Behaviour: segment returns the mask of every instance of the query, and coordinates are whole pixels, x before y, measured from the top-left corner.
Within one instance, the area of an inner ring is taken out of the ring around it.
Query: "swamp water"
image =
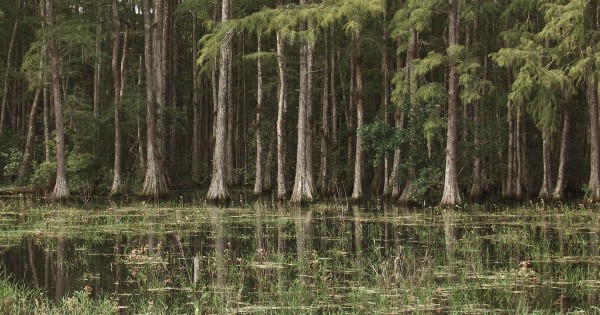
[[[98,210],[52,207],[0,207],[0,313],[45,314],[100,313],[100,300],[107,313],[142,314],[413,314],[517,314],[600,313],[599,210],[573,206],[545,207],[541,205],[486,212],[471,210],[408,210],[391,206],[363,207],[320,204],[303,209],[258,204],[234,208],[149,206],[113,206]],[[31,293],[12,293],[20,290]]]

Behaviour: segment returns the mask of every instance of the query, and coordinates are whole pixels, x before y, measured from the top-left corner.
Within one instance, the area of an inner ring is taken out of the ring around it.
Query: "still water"
[[[118,302],[120,312],[126,314],[257,314],[347,314],[435,314],[600,313],[599,212],[578,206],[550,206],[537,205],[486,212],[472,209],[445,210],[431,209],[410,210],[386,205],[363,207],[340,204],[320,204],[302,208],[257,203],[249,206],[230,208],[144,205],[108,207],[92,210],[53,206],[7,207],[0,211],[0,272],[12,282],[40,288],[50,300],[58,301],[82,289],[95,298],[110,297]]]

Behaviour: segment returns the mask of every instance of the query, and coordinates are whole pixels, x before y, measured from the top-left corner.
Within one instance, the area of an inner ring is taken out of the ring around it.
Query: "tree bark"
[[[101,27],[101,23],[97,23],[96,26],[95,51],[96,55],[95,58],[94,71],[93,94],[93,112],[94,118],[98,119],[100,112],[100,95],[101,73],[101,47],[100,40],[102,28]]]
[[[276,139],[276,133],[275,136],[271,138],[269,145],[269,149],[267,157],[263,174],[263,192],[270,192],[272,189],[272,178],[271,173],[273,157],[274,155]]]
[[[552,196],[553,199],[558,200],[562,199],[564,196],[565,176],[566,170],[566,165],[568,157],[568,141],[570,125],[570,112],[567,99],[565,97],[561,98],[563,112],[563,119],[562,126],[559,158],[558,167],[557,179]]]
[[[299,61],[300,65],[299,74],[299,82],[300,86],[299,97],[299,106],[297,128],[297,136],[298,134],[296,157],[296,165],[294,185],[290,202],[295,203],[300,203],[304,201],[313,201],[312,189],[307,168],[308,159],[307,158],[307,133],[309,133],[308,110],[309,86],[309,45],[303,40],[300,45]],[[307,30],[305,21],[301,27],[301,30]],[[304,0],[300,0],[300,5],[306,4]]]
[[[314,128],[313,91],[314,54],[314,44],[307,44],[307,75],[306,106],[306,152],[305,156],[306,162],[306,177],[307,177],[311,193],[315,191],[313,165],[313,142]]]
[[[408,82],[409,86],[409,101],[410,105],[409,112],[409,123],[416,123],[416,112],[417,100],[416,96],[418,88],[418,84],[415,67],[415,60],[418,56],[418,45],[416,29],[411,28],[407,53],[406,66],[409,72]],[[414,158],[410,156],[414,154],[414,142],[412,139],[409,143],[410,146],[408,156],[409,161],[413,162],[408,169],[408,174],[404,188],[401,194],[399,192],[399,179],[397,178],[398,166],[400,162],[400,149],[396,149],[394,157],[394,164],[393,168],[395,173],[391,180],[394,180],[394,185],[392,185],[392,197],[395,198],[400,195],[399,200],[401,204],[408,205],[412,196],[413,190],[413,182],[416,177],[416,166],[414,162]],[[396,126],[399,130],[404,128],[403,116],[399,109],[397,109],[396,116]]]
[[[33,151],[33,142],[35,134],[35,120],[37,107],[41,92],[41,88],[38,88],[35,93],[34,99],[32,103],[29,119],[28,126],[28,130],[24,152],[20,167],[18,171],[17,176],[15,183],[16,186],[23,186],[25,182],[25,174],[29,165]]]
[[[255,195],[261,195],[263,192],[263,181],[262,158],[262,153],[263,149],[262,145],[261,110],[262,112],[263,94],[262,69],[262,61],[260,56],[257,61],[257,97],[255,130],[256,142],[255,182],[254,191]],[[258,34],[257,45],[257,50],[259,54],[261,51],[261,38]]]
[[[60,82],[61,80],[59,62],[59,54],[56,45],[56,40],[54,36],[50,36],[48,40],[48,44],[47,48],[51,66],[52,80],[52,91],[54,103],[56,142],[56,157],[57,169],[55,185],[51,196],[56,199],[61,199],[69,196],[69,190],[67,184],[65,158],[65,142],[63,122],[62,100],[60,92]],[[46,0],[46,24],[51,27],[54,26],[54,0]]]
[[[166,184],[160,161],[158,149],[156,126],[157,94],[161,93],[162,89],[157,87],[157,82],[160,81],[156,76],[156,68],[159,61],[153,52],[157,49],[153,46],[157,41],[153,43],[152,28],[153,23],[151,19],[149,0],[143,0],[142,5],[144,20],[144,51],[145,65],[146,83],[147,87],[146,92],[147,99],[146,116],[146,172],[141,194],[147,196],[158,196],[166,191]]]
[[[120,113],[121,85],[121,73],[119,65],[120,35],[120,26],[118,4],[117,0],[112,0],[113,32],[113,49],[112,54],[111,69],[113,77],[114,108],[115,130],[114,128],[115,136],[114,168],[113,171],[113,181],[111,189],[111,195],[115,195],[120,193],[122,189],[121,178],[121,130]],[[94,101],[95,116],[98,117],[98,112],[96,109],[96,101]],[[125,54],[125,49],[123,52],[123,57]]]
[[[589,126],[590,130],[590,173],[588,186],[589,194],[588,198],[592,201],[600,201],[600,180],[599,176],[600,166],[600,153],[598,129],[598,82],[593,74],[589,74],[586,83],[586,95],[588,104],[590,124]]]
[[[2,97],[2,101],[0,111],[0,135],[4,134],[3,133],[6,117],[6,112],[8,91],[9,75],[10,70],[12,61],[12,53],[16,36],[18,25],[20,23],[21,13],[23,6],[23,0],[18,0],[18,6],[17,15],[16,15],[12,33],[7,52],[6,58],[6,68],[4,76],[4,80]]]
[[[389,125],[389,116],[390,86],[390,79],[388,55],[389,35],[388,29],[389,25],[388,21],[389,1],[386,0],[384,4],[384,16],[383,31],[382,66],[382,82],[383,92],[382,96],[383,118],[383,122],[385,126]],[[391,186],[389,166],[389,154],[386,152],[384,156],[383,165],[383,190],[382,194],[385,196],[389,195],[391,191]]]
[[[226,124],[227,128],[226,135],[226,152],[225,156],[226,162],[226,184],[231,185],[235,183],[234,149],[234,109],[232,88],[231,87],[233,83],[232,56],[233,44],[230,44],[230,48],[227,52],[228,55],[226,59],[227,63],[226,69],[228,86],[227,84],[226,113]],[[220,84],[218,88],[222,89],[223,88]],[[226,2],[231,0],[222,0]]]
[[[207,196],[208,200],[228,200],[229,196],[226,183],[227,180],[226,167],[227,160],[225,155],[226,151],[227,133],[227,116],[226,118],[227,103],[230,86],[228,74],[228,67],[230,63],[232,39],[232,33],[228,33],[220,46],[219,67],[219,85],[217,101],[217,114],[214,133],[215,135],[215,146],[213,156],[213,168],[211,182]],[[229,18],[230,9],[229,4],[229,0],[223,0],[222,5],[222,22],[226,22]]]
[[[550,137],[548,128],[544,128],[542,133],[543,139],[543,173],[542,186],[538,195],[538,199],[548,199],[552,191],[551,164],[551,142],[549,138]]]
[[[480,200],[482,193],[482,160],[479,151],[480,146],[481,142],[480,143],[479,129],[481,124],[480,119],[479,105],[477,102],[474,106],[474,147],[475,151],[473,160],[473,164],[472,185],[470,191],[470,199],[473,201]]]
[[[461,203],[461,201],[458,184],[457,169],[457,144],[458,140],[457,127],[458,91],[458,76],[456,63],[454,61],[449,64],[448,89],[448,107],[446,160],[444,188],[443,195],[440,204],[446,206],[455,205]],[[449,0],[448,24],[449,32],[449,47],[459,45],[459,39],[458,0]]]
[[[192,173],[192,178],[193,182],[198,183],[200,180],[200,160],[201,150],[200,145],[201,141],[200,128],[201,128],[200,123],[201,116],[200,109],[200,94],[199,71],[197,62],[198,56],[197,41],[198,43],[197,19],[196,14],[192,12],[192,63],[193,75],[192,108],[193,112],[192,125],[192,159],[191,163]]]
[[[282,36],[279,31],[277,34],[277,44],[278,66],[279,85],[278,88],[278,107],[276,127],[277,131],[277,198],[281,200],[286,197],[285,178],[285,169],[284,134],[284,122],[286,106],[286,86],[285,73],[284,44]]]
[[[50,162],[51,160],[50,135],[50,123],[51,125],[50,118],[50,103],[49,105],[50,98],[47,87],[43,87],[43,93],[42,91],[43,99],[43,107],[44,141],[44,157],[46,162]]]
[[[356,107],[357,125],[357,130],[363,126],[364,122],[364,110],[363,89],[362,66],[362,58],[359,47],[359,37],[357,33],[355,40],[357,41],[357,54],[354,59],[353,63],[354,63],[355,86],[354,90],[355,94],[353,96],[355,100],[354,102]],[[361,199],[363,196],[362,188],[363,170],[362,136],[357,131],[356,138],[354,174],[354,179],[353,190],[351,198],[356,201]]]
[[[329,100],[330,98],[329,85],[328,81],[330,76],[328,59],[329,53],[329,46],[327,32],[324,35],[325,56],[324,63],[323,84],[322,107],[322,116],[320,151],[321,156],[318,181],[318,185],[319,192],[323,195],[328,193],[327,183],[328,169],[328,153],[329,155],[328,147],[330,142],[329,125]]]

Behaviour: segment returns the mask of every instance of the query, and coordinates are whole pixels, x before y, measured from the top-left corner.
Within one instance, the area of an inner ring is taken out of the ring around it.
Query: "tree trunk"
[[[455,205],[461,203],[461,201],[458,184],[457,171],[457,147],[458,143],[457,124],[458,92],[458,76],[456,63],[453,60],[449,65],[448,94],[447,144],[446,151],[446,159],[444,189],[443,194],[440,204],[446,206]],[[458,2],[455,0],[449,0],[448,24],[449,32],[449,47],[459,45],[459,37]]]
[[[95,51],[96,55],[95,58],[94,71],[93,94],[93,112],[94,118],[98,119],[100,111],[100,95],[101,73],[101,46],[100,42],[101,32],[101,23],[97,23],[96,26]]]
[[[276,128],[277,136],[277,198],[281,200],[286,197],[285,178],[285,169],[284,134],[284,123],[286,104],[286,90],[285,69],[284,48],[284,44],[282,36],[279,31],[277,33],[277,44],[278,66],[279,85],[278,88],[278,108]]]
[[[23,186],[25,182],[25,175],[33,153],[33,142],[35,134],[35,119],[37,107],[41,92],[41,88],[38,88],[35,94],[30,113],[28,126],[28,130],[24,152],[21,164],[17,174],[17,177],[15,181],[15,186]]]
[[[219,67],[219,84],[217,104],[217,114],[214,133],[215,135],[215,146],[213,156],[213,169],[210,187],[207,195],[207,199],[212,200],[228,200],[229,196],[226,183],[227,179],[226,168],[227,159],[226,159],[227,125],[227,116],[226,118],[227,103],[230,86],[228,67],[230,63],[232,40],[232,33],[228,33],[220,46]],[[229,18],[230,9],[229,4],[229,0],[222,1],[222,22],[226,22]]]
[[[61,80],[59,62],[59,54],[56,45],[56,39],[51,35],[48,40],[48,54],[50,59],[52,78],[52,91],[54,103],[55,121],[56,145],[56,157],[57,169],[55,186],[51,196],[56,199],[65,198],[69,196],[69,190],[67,184],[65,162],[65,142],[63,122],[63,115],[60,90],[60,82]],[[46,24],[51,27],[54,26],[54,0],[46,0]]]
[[[328,153],[329,155],[328,147],[330,142],[329,125],[329,101],[330,97],[328,80],[330,76],[328,59],[329,53],[329,46],[327,33],[324,34],[325,57],[324,62],[323,85],[322,105],[321,130],[321,135],[320,152],[321,156],[318,183],[319,192],[323,195],[328,193],[327,183],[328,169]]]
[[[146,130],[147,139],[146,140],[146,172],[141,194],[147,196],[158,196],[166,191],[166,184],[160,161],[158,154],[158,140],[156,134],[156,123],[157,125],[156,114],[157,94],[161,93],[162,89],[157,87],[157,82],[161,81],[156,76],[156,68],[159,61],[153,52],[156,49],[153,44],[152,28],[153,22],[151,21],[149,0],[143,0],[142,4],[144,19],[144,48],[145,66],[146,82],[147,86],[146,93],[147,97]],[[159,12],[154,13],[159,14]]]
[[[481,142],[480,135],[480,130],[482,125],[481,118],[480,103],[476,102],[473,106],[473,126],[474,124],[473,132],[474,138],[473,142],[474,146],[473,171],[472,185],[470,190],[469,197],[471,201],[477,201],[481,199],[483,193],[482,164],[483,162],[480,151]],[[485,80],[487,77],[488,68],[487,49],[485,48],[483,76]],[[475,35],[474,42],[474,46],[479,47],[479,37]],[[476,20],[474,33],[476,33],[478,24]],[[483,94],[487,94],[486,90]]]
[[[111,195],[115,195],[120,193],[122,189],[121,178],[121,134],[120,111],[121,85],[121,73],[119,65],[120,35],[120,27],[118,3],[117,0],[112,0],[113,32],[113,49],[112,54],[111,69],[113,77],[114,109],[115,129],[114,128],[115,136],[114,168],[113,181],[111,189]],[[95,99],[94,103],[95,117],[97,118],[98,113]],[[125,54],[125,48],[123,51],[123,57]],[[94,95],[96,96],[96,91]]]
[[[357,131],[363,126],[364,122],[364,110],[363,89],[362,66],[362,58],[358,44],[359,38],[358,33],[355,39],[357,42],[357,54],[354,59],[353,63],[355,64],[354,68],[355,82],[354,94],[353,96],[355,100],[357,121]],[[356,201],[363,197],[362,187],[363,169],[362,136],[357,132],[356,137],[355,159],[353,192],[351,198]]]
[[[538,195],[538,199],[548,199],[552,191],[551,164],[551,142],[549,138],[550,137],[548,128],[544,128],[542,133],[543,139],[543,173],[542,186]]]
[[[256,153],[255,176],[255,180],[254,193],[257,195],[261,195],[263,192],[263,181],[262,158],[262,140],[261,115],[263,99],[262,65],[260,56],[257,61],[257,97],[255,131],[256,135]],[[261,38],[258,34],[257,47],[258,53],[262,52],[261,51]]]
[[[276,135],[275,136],[271,138],[269,145],[269,149],[265,166],[263,174],[263,192],[270,192],[272,189],[272,178],[271,173],[273,157],[273,152],[275,151]]]
[[[197,41],[198,43],[197,19],[196,14],[192,12],[192,63],[193,75],[192,108],[193,112],[192,125],[192,159],[191,163],[192,173],[192,181],[196,183],[200,182],[200,145],[201,141],[200,128],[201,128],[200,123],[201,116],[200,109],[200,89],[198,65],[197,62],[198,56]]]
[[[508,118],[508,145],[507,158],[508,156],[507,165],[507,176],[505,182],[506,182],[505,187],[505,197],[510,198],[514,198],[514,192],[513,188],[515,163],[514,136],[514,113],[513,115],[509,109]]]
[[[7,102],[8,90],[9,76],[12,60],[12,53],[16,36],[18,25],[20,21],[21,13],[23,6],[23,0],[18,0],[18,8],[9,45],[6,57],[6,67],[4,76],[4,80],[2,97],[2,101],[0,111],[0,135],[4,134],[3,133],[5,121]]]
[[[411,28],[407,53],[406,65],[409,70],[409,101],[410,105],[409,112],[409,123],[416,123],[416,112],[417,100],[416,96],[418,88],[418,84],[415,67],[415,60],[418,56],[418,42],[416,29]],[[404,188],[399,198],[400,203],[407,206],[412,196],[413,190],[413,183],[416,177],[416,166],[414,162],[414,158],[410,156],[414,154],[414,142],[412,139],[409,143],[410,146],[408,156],[411,162],[412,162],[408,169],[408,174]],[[399,195],[399,183],[396,175],[391,179],[395,181],[392,187],[392,197],[395,198]],[[396,174],[400,158],[400,150],[397,148],[394,158],[394,171]],[[402,113],[398,113],[399,109],[397,109],[396,117],[400,119],[400,124],[397,120],[396,127],[399,129],[403,129],[404,125]]]
[[[350,68],[350,82],[348,102],[348,108],[346,112],[347,141],[347,155],[346,162],[351,163],[354,155],[354,139],[353,134],[354,130],[353,119],[355,96],[354,98],[356,85],[355,80],[356,77],[355,72],[355,63],[351,61]]]
[[[527,176],[527,171],[525,161],[525,150],[524,142],[526,138],[524,132],[522,132],[523,123],[522,119],[524,116],[523,108],[521,105],[518,110],[516,121],[516,132],[514,136],[515,154],[514,152],[513,158],[516,162],[516,175],[514,178],[515,180],[513,184],[514,193],[517,200],[521,200],[523,196],[523,189],[522,191],[523,184],[528,182],[526,178]]]
[[[308,94],[310,90],[308,86],[310,84],[308,71],[309,69],[309,45],[303,40],[300,45],[300,49],[299,64],[300,62],[299,77],[300,90],[299,93],[299,107],[297,129],[298,140],[297,140],[296,163],[294,186],[290,202],[295,203],[300,203],[304,201],[312,201],[313,197],[309,175],[307,171],[307,133],[309,133],[308,110],[309,95]],[[301,29],[306,31],[306,23],[302,23]],[[304,0],[300,0],[301,5],[305,4]]]
[[[383,42],[382,55],[382,82],[383,92],[382,96],[383,100],[382,102],[383,112],[383,122],[385,126],[389,126],[389,120],[388,115],[390,96],[390,79],[388,55],[389,35],[388,29],[389,25],[388,21],[389,1],[386,0],[384,4]],[[383,165],[383,190],[382,195],[387,196],[391,191],[391,185],[389,167],[389,154],[386,152],[384,156]]]
[[[332,136],[331,138],[333,146],[336,150],[336,154],[339,147],[338,138],[338,124],[337,117],[338,119],[337,109],[336,86],[336,82],[335,78],[336,72],[336,48],[333,41],[335,37],[333,26],[331,29],[331,54],[330,58],[331,62],[330,81],[331,107],[331,132]]]
[[[306,162],[306,174],[311,192],[315,192],[313,165],[313,146],[314,124],[313,95],[314,50],[314,44],[307,44],[307,53],[306,57],[307,61],[307,74],[306,107],[306,152],[305,156]]]
[[[566,166],[567,161],[568,157],[568,141],[570,125],[570,111],[568,106],[568,102],[565,96],[561,98],[563,113],[563,121],[562,126],[560,148],[560,152],[557,179],[554,190],[552,196],[553,199],[558,200],[562,199],[564,197],[564,193]]]
[[[50,99],[47,87],[43,86],[43,107],[44,139],[44,154],[46,163],[51,161],[50,133],[50,123],[51,125],[50,118],[50,106],[49,101]]]
[[[600,160],[598,126],[598,86],[597,79],[591,73],[588,77],[586,84],[586,93],[589,111],[590,126],[589,124],[590,132],[590,174],[588,186],[589,192],[589,198],[593,201],[600,201],[600,180],[599,176],[600,166]]]

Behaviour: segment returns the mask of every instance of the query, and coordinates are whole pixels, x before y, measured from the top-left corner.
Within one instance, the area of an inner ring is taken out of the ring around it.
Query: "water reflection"
[[[69,221],[60,222],[63,234],[57,235],[43,224],[45,217],[34,212],[22,214],[28,218],[20,224],[4,225],[2,229],[22,236],[4,240],[1,255],[1,271],[17,282],[44,288],[49,298],[58,299],[89,286],[97,297],[107,294],[116,297],[126,313],[193,313],[197,310],[209,313],[256,313],[289,310],[294,313],[356,313],[449,312],[454,309],[472,308],[492,313],[502,309],[528,313],[537,309],[564,312],[577,309],[593,310],[598,302],[599,273],[598,220],[593,214],[563,215],[466,213],[457,211],[414,211],[384,204],[374,208],[364,208],[357,205],[316,205],[309,208],[256,204],[248,208],[158,209],[126,209],[104,213],[78,213]]]

